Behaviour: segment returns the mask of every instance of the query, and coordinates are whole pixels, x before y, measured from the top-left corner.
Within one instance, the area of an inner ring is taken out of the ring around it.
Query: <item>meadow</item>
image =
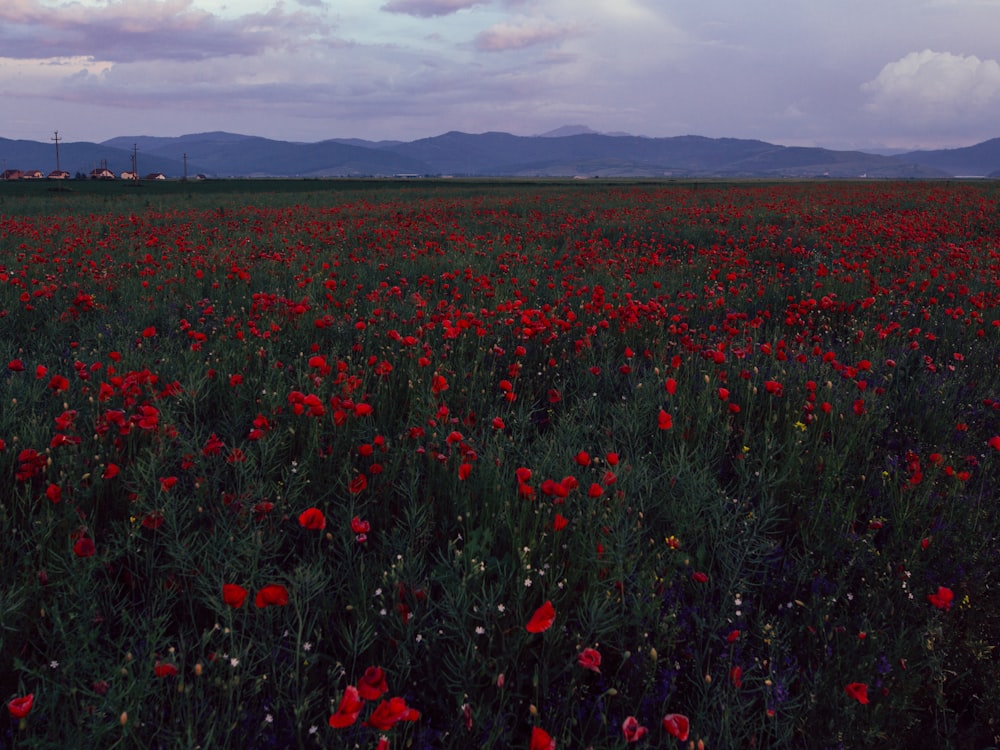
[[[1000,190],[994,182],[287,181],[146,184],[0,183],[0,748],[741,748],[986,748],[1000,745]]]

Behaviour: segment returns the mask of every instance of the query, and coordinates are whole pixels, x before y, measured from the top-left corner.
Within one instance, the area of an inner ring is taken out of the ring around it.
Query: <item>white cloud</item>
[[[898,60],[885,65],[876,78],[862,85],[862,91],[870,97],[866,108],[874,114],[916,118],[924,124],[946,124],[962,118],[984,118],[1000,114],[1000,63],[992,59],[983,60],[973,55],[966,56],[926,49],[920,52],[912,52]]]
[[[528,21],[520,21],[513,23],[504,22],[495,25],[477,35],[475,39],[475,47],[481,51],[493,52],[525,48],[531,46],[560,40],[573,33],[573,27],[548,22]]]
[[[286,12],[280,4],[264,12],[246,14],[232,19],[224,18],[195,7],[191,0],[135,0],[106,2],[95,6],[72,2],[53,7],[36,0],[5,0],[0,9],[0,47],[6,57],[27,59],[62,58],[84,56],[115,62],[156,59],[182,61],[228,55],[256,55],[267,49],[289,44],[329,30],[316,14],[302,10]]]
[[[482,4],[488,0],[389,0],[391,1],[381,6],[381,10],[391,13],[397,13],[422,17],[432,17],[450,14]]]

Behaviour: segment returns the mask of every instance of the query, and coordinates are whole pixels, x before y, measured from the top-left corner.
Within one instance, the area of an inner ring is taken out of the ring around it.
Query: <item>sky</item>
[[[538,134],[566,125],[584,125],[596,131],[660,137],[690,135],[759,139],[778,144],[866,150],[961,147],[1000,135],[1000,0],[354,0],[2,0],[0,7],[0,137],[48,142],[56,130],[63,141],[102,141],[118,136],[172,136],[218,130],[305,143],[337,138],[410,141],[451,131]]]

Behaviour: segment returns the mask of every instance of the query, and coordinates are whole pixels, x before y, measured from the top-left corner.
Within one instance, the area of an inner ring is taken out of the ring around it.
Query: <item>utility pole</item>
[[[138,183],[137,154],[137,145],[133,143],[133,150],[131,159],[132,165],[132,172],[135,180],[137,184]]]
[[[186,152],[183,155],[184,173],[183,177],[183,181],[187,181],[188,177],[187,166],[187,157]]]
[[[59,153],[59,146],[60,138],[57,130],[54,133],[54,138],[49,139],[55,142],[56,164],[56,170],[61,172]]]

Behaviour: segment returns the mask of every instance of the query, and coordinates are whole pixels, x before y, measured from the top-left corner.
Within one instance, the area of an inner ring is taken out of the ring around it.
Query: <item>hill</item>
[[[1000,171],[1000,138],[994,138],[972,146],[961,148],[910,152],[898,155],[894,158],[907,162],[935,168],[955,176],[977,177],[994,176]]]
[[[891,156],[852,151],[782,146],[758,140],[686,135],[660,138],[598,133],[580,124],[557,129],[538,136],[518,136],[502,132],[472,134],[454,131],[409,142],[338,138],[308,144],[223,132],[190,134],[176,137],[120,136],[101,143],[63,142],[60,148],[60,166],[71,173],[86,173],[102,163],[117,173],[129,169],[134,147],[140,174],[159,171],[170,177],[180,177],[187,173],[223,177],[304,177],[420,175],[490,176],[683,177],[737,177],[926,178],[988,174],[1000,169],[1000,138],[963,149],[913,152]],[[0,139],[0,156],[8,168],[38,169],[45,173],[55,169],[55,153],[52,143]]]

